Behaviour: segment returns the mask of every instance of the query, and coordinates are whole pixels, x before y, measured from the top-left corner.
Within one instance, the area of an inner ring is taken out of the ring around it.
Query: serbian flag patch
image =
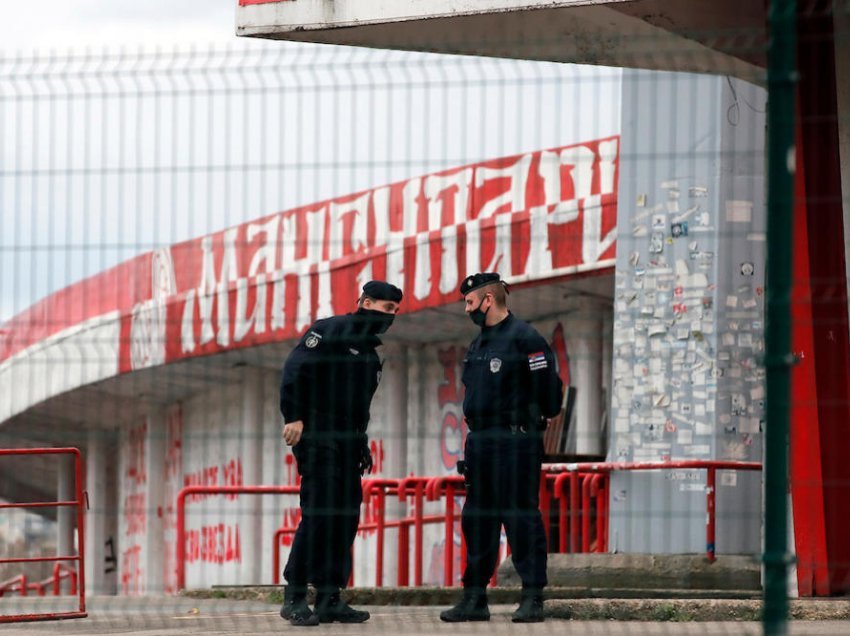
[[[528,354],[529,368],[533,371],[540,369],[547,368],[548,364],[546,360],[544,352],[535,352],[537,353]]]

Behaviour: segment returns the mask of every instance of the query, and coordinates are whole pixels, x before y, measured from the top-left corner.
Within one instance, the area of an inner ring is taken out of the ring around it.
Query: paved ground
[[[362,625],[323,625],[316,629],[293,628],[278,616],[276,606],[251,601],[205,600],[182,598],[135,598],[95,597],[89,601],[89,618],[52,622],[5,624],[0,627],[3,636],[77,634],[120,634],[128,636],[173,636],[202,633],[208,636],[240,636],[280,634],[285,632],[323,634],[402,634],[409,636],[480,634],[555,634],[568,636],[611,635],[645,636],[668,635],[674,636],[758,635],[762,632],[759,623],[743,622],[635,622],[550,620],[542,624],[516,625],[509,621],[514,605],[492,605],[493,619],[488,623],[449,625],[439,621],[438,614],[443,607],[369,607],[373,619]],[[43,611],[67,611],[75,609],[70,599],[24,599],[13,597],[0,599],[0,614]],[[797,621],[790,624],[790,635],[835,636],[850,634],[850,623],[843,621]]]

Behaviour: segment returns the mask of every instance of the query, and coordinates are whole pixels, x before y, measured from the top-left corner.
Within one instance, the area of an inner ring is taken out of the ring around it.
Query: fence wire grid
[[[847,533],[850,336],[845,229],[850,121],[850,11],[846,2],[684,3],[655,14],[638,2],[522,8],[506,17],[496,4],[471,15],[395,18],[370,6],[352,10],[384,27],[339,29],[332,19],[310,39],[263,17],[273,4],[242,0],[236,13],[240,34],[279,38],[265,43],[235,37],[232,45],[0,54],[0,449],[79,448],[86,468],[78,485],[71,455],[0,453],[0,617],[73,611],[86,599],[89,617],[61,623],[62,633],[270,633],[290,627],[278,614],[285,584],[319,602],[337,587],[354,607],[370,609],[369,630],[428,634],[483,631],[481,622],[448,626],[439,616],[481,580],[493,611],[487,630],[603,634],[842,634],[850,619]],[[510,623],[523,592],[541,587],[548,572],[542,626]],[[8,633],[47,633],[57,625],[12,625]],[[404,297],[366,285],[371,279],[392,283]],[[506,286],[477,278],[496,271]]]

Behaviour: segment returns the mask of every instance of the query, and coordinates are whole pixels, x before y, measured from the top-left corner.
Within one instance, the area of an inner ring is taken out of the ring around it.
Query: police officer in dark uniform
[[[521,604],[513,616],[513,622],[538,622],[543,620],[543,589],[547,582],[547,542],[538,503],[543,446],[542,436],[549,421],[560,412],[562,388],[553,353],[545,340],[533,327],[515,317],[506,307],[507,290],[498,273],[479,273],[465,279],[460,287],[469,317],[481,328],[481,333],[471,344],[464,361],[463,380],[465,391],[463,410],[469,430],[464,449],[465,461],[466,500],[462,515],[462,528],[467,547],[467,564],[463,575],[464,597],[458,605],[441,613],[441,620],[452,622],[489,620],[486,587],[497,563],[502,523],[505,528],[515,566],[523,583]]]
[[[369,619],[369,612],[355,610],[341,600],[340,589],[345,587],[351,572],[351,549],[357,530],[362,499],[361,476],[373,467],[366,436],[371,401],[380,380],[382,364],[375,350],[382,343],[378,336],[390,327],[402,301],[402,290],[384,281],[372,281],[364,285],[356,312],[317,321],[312,325],[286,360],[280,391],[280,407],[285,421],[283,439],[293,450],[301,477],[300,500],[302,515],[284,573],[287,582],[281,616],[297,626],[311,626],[323,622],[360,623]],[[315,612],[307,604],[307,583],[312,583],[317,589]]]

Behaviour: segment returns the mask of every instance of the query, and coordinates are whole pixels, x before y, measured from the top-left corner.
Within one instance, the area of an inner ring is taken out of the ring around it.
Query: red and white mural
[[[458,282],[469,272],[498,269],[509,281],[520,282],[612,266],[616,235],[616,190],[619,154],[618,136],[498,159],[432,174],[286,211],[140,256],[49,296],[5,324],[0,345],[0,363],[37,343],[99,316],[121,316],[114,348],[118,373],[180,359],[295,337],[316,318],[350,310],[364,281],[382,277],[404,288],[406,313],[455,301]]]

